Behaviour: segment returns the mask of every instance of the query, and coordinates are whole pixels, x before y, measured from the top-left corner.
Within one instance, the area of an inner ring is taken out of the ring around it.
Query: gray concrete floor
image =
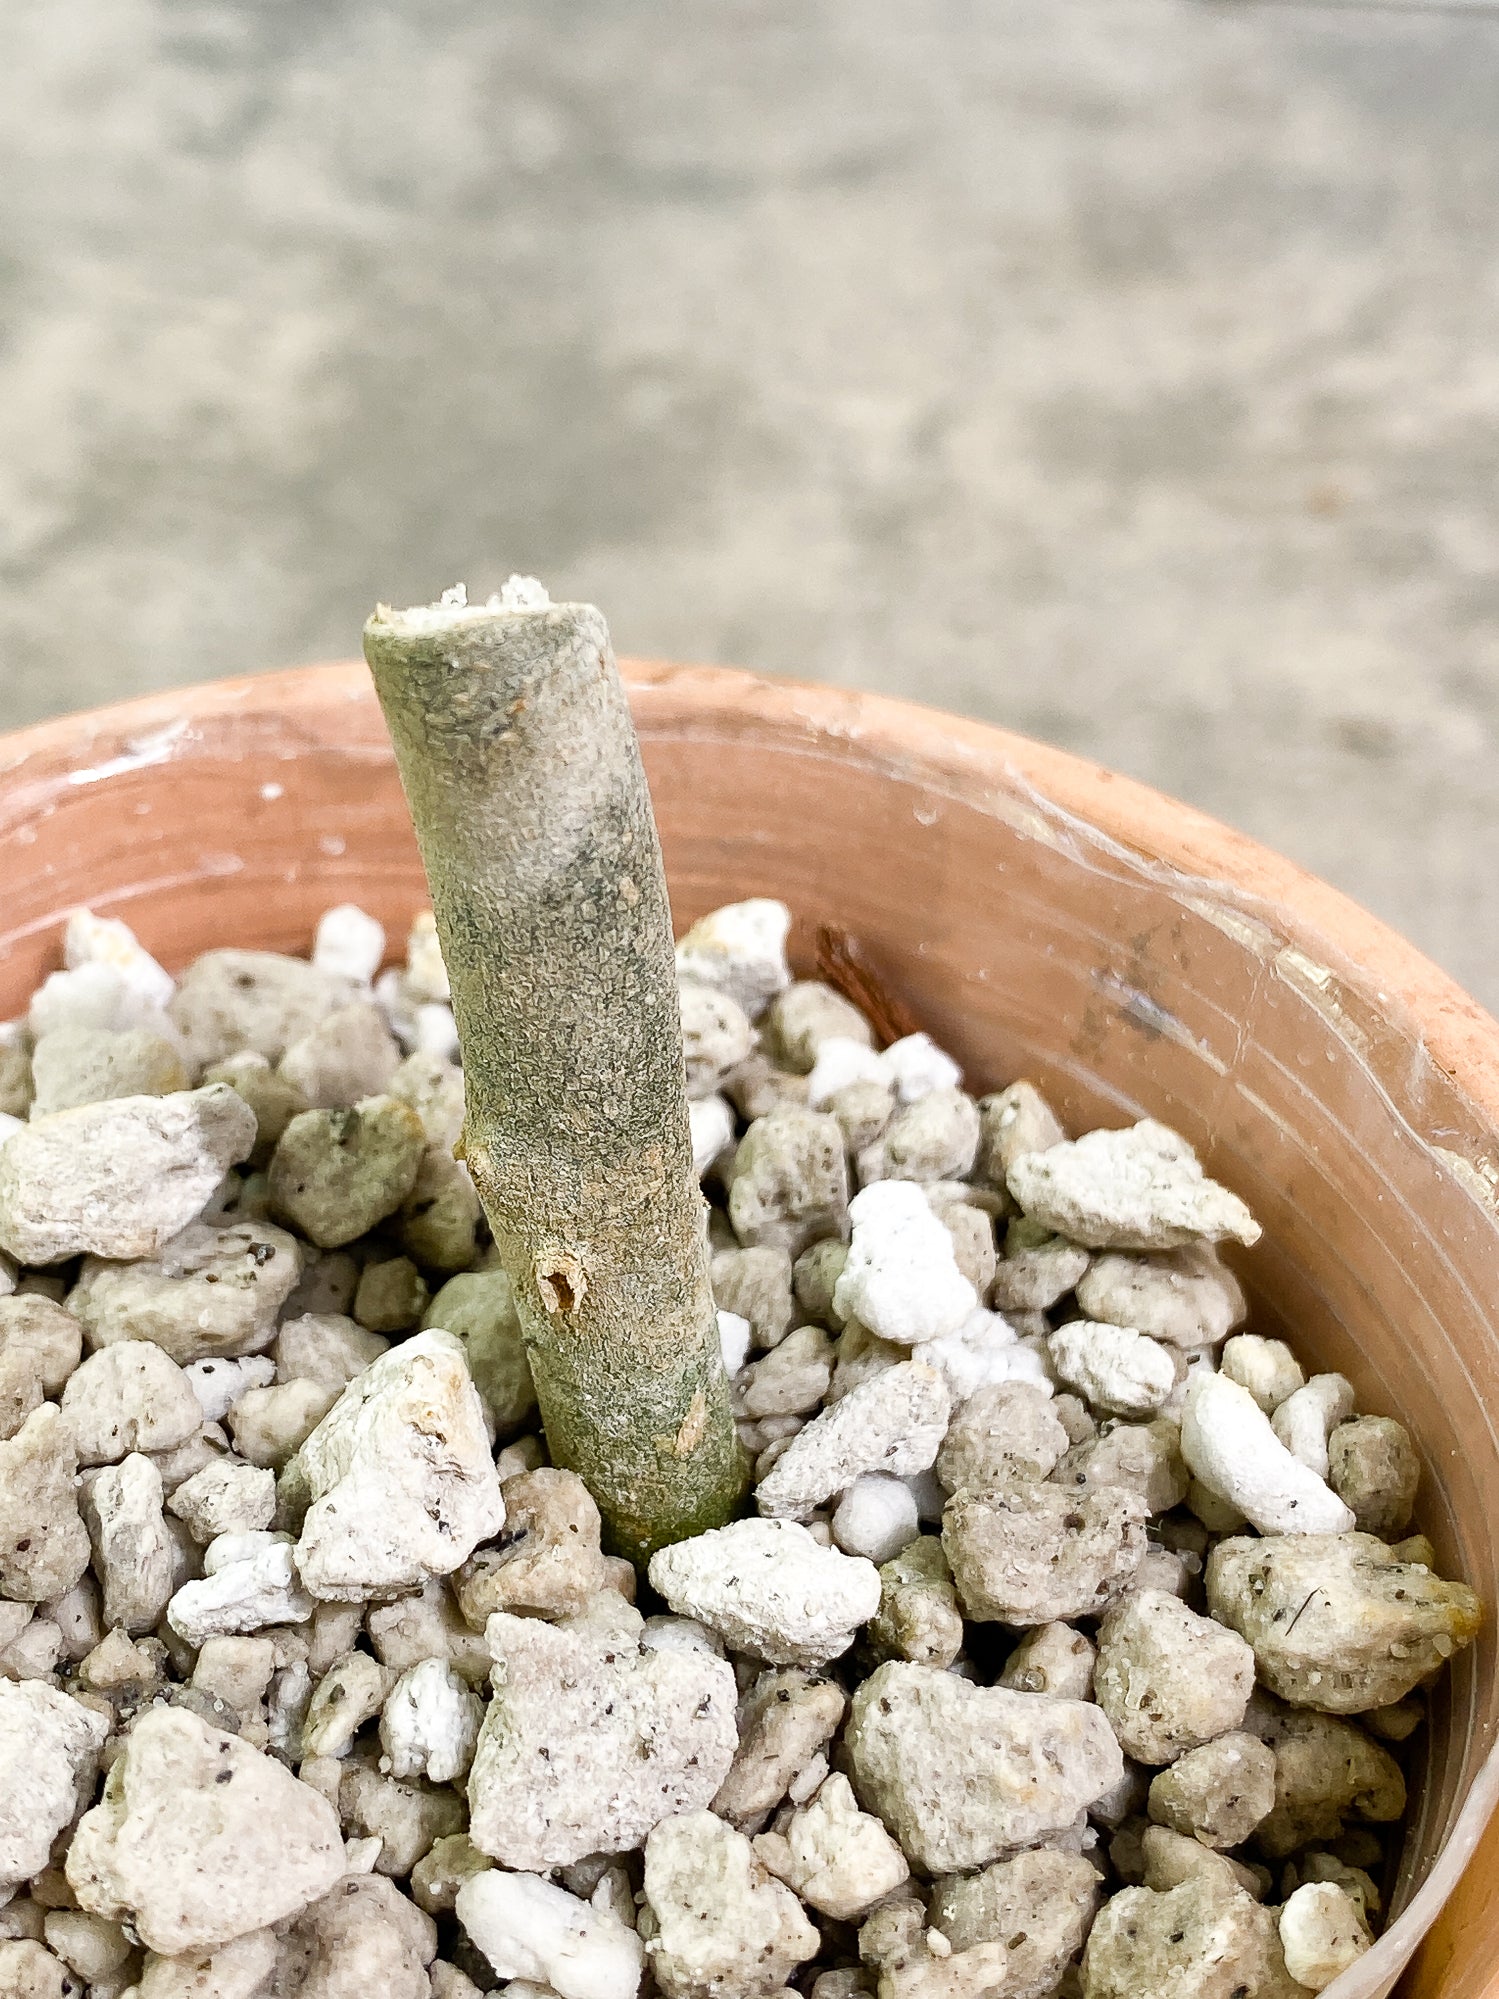
[[[1163,0],[726,0],[708,8],[664,0],[258,0],[21,0],[7,11],[0,163],[0,722],[8,724],[152,687],[352,651],[366,606],[527,570],[607,608],[620,646],[914,693],[1086,751],[1203,805],[1303,860],[1385,915],[1499,1007],[1499,126],[1499,13]]]

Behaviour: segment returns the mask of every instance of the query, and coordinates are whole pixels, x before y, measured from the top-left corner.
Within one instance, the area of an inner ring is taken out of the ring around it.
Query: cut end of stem
[[[497,613],[545,612],[555,608],[545,586],[535,577],[512,574],[500,590],[481,603],[469,604],[466,586],[461,582],[442,592],[437,602],[400,609],[378,604],[366,628],[408,633],[431,632],[473,623]]]

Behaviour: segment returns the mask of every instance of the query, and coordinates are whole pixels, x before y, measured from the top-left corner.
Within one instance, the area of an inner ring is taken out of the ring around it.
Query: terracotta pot
[[[1244,1264],[1259,1330],[1289,1336],[1303,1355],[1352,1377],[1364,1409],[1400,1413],[1425,1454],[1424,1526],[1447,1568],[1473,1583],[1491,1608],[1490,1624],[1438,1695],[1396,1900],[1401,1917],[1336,1993],[1384,1994],[1413,1950],[1403,1992],[1456,1999],[1499,1994],[1499,1916],[1492,1840],[1451,1892],[1499,1793],[1494,1606],[1499,1603],[1499,1438],[1484,1404],[1499,1374],[1499,1027],[1422,957],[1358,908],[1250,841],[1124,778],[999,731],[872,696],[760,681],[737,673],[636,664],[629,669],[680,924],[732,897],[773,893],[797,911],[802,961],[822,920],[857,936],[882,978],[983,1088],[1031,1075],[1079,1126],[1156,1114],[1180,1128],[1264,1222],[1265,1242]],[[41,727],[0,741],[0,1019],[16,1011],[57,958],[59,918],[77,902],[125,916],[169,965],[223,941],[301,950],[321,909],[348,897],[402,930],[424,887],[384,731],[361,666],[332,666],[177,692]]]

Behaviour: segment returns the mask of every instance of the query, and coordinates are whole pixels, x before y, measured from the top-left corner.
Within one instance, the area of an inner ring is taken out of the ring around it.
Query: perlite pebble
[[[738,1714],[739,1741],[730,1770],[712,1801],[712,1808],[721,1818],[741,1828],[752,1828],[785,1799],[794,1781],[821,1757],[844,1719],[847,1697],[835,1682],[792,1667],[761,1672],[741,1702]]]
[[[1017,1482],[986,1493],[959,1493],[944,1513],[942,1540],[960,1597],[970,1618],[1026,1627],[1098,1613],[1136,1576],[1146,1552],[1146,1506],[1136,1495],[1113,1488],[1088,1489],[1078,1494],[1047,1484]]]
[[[793,1893],[767,1871],[745,1836],[706,1811],[673,1817],[655,1828],[646,1842],[644,1893],[651,1920],[648,1946],[654,1979],[669,1999],[765,1999],[783,1987],[796,1967],[816,1955],[822,1941]]]
[[[909,1879],[910,1867],[901,1849],[877,1818],[861,1810],[846,1776],[830,1773],[809,1802],[791,1813],[783,1826],[754,1838],[755,1857],[812,1908],[839,1921],[854,1920]]]
[[[1170,1349],[1132,1329],[1075,1319],[1049,1335],[1048,1350],[1058,1376],[1102,1414],[1131,1417],[1148,1416],[1162,1407],[1176,1381],[1176,1362]]]
[[[170,1627],[191,1646],[201,1645],[209,1636],[251,1634],[273,1625],[305,1623],[313,1611],[313,1600],[302,1587],[293,1558],[293,1549],[286,1542],[275,1542],[241,1560],[230,1562],[211,1576],[184,1583],[165,1606]]]
[[[1033,1384],[1014,1382],[979,1389],[953,1417],[935,1461],[936,1476],[947,1492],[988,1492],[1015,1480],[1045,1480],[1068,1449],[1067,1433],[1053,1411],[1051,1397]]]
[[[320,1019],[354,995],[350,982],[302,959],[274,953],[230,948],[206,952],[187,969],[168,1008],[191,1060],[203,1066],[248,1049],[277,1062],[289,1044],[315,1027]]]
[[[1317,1374],[1277,1406],[1271,1418],[1272,1429],[1287,1450],[1317,1476],[1325,1481],[1329,1470],[1328,1438],[1332,1429],[1350,1419],[1357,1411],[1352,1385],[1340,1373]]]
[[[296,1553],[301,1580],[314,1596],[333,1602],[400,1593],[456,1568],[504,1523],[504,1508],[484,1426],[482,1409],[457,1339],[435,1328],[414,1336],[383,1356],[352,1382],[300,1449],[291,1473],[310,1498]],[[433,1437],[444,1439],[440,1452],[430,1448]]]
[[[887,1180],[865,1188],[848,1206],[853,1233],[848,1256],[833,1292],[833,1307],[843,1319],[856,1317],[881,1339],[908,1346],[955,1331],[980,1304],[974,1288],[958,1269],[951,1236],[917,1187],[904,1180]]]
[[[83,1816],[67,1857],[67,1878],[81,1906],[111,1920],[128,1921],[147,1946],[166,1955],[214,1946],[288,1918],[330,1889],[343,1873],[343,1844],[334,1808],[276,1761],[178,1707],[146,1709],[131,1729],[110,1771],[101,1802]]]
[[[1125,1752],[1138,1763],[1162,1765],[1241,1724],[1254,1682],[1255,1660],[1250,1648],[1238,1635],[1159,1590],[1143,1590],[1129,1594],[1100,1623],[1093,1692]]]
[[[623,1637],[499,1613],[489,1619],[484,1636],[494,1659],[493,1692],[468,1778],[472,1841],[507,1868],[539,1869],[568,1864],[590,1853],[630,1851],[664,1816],[708,1804],[729,1770],[736,1742],[734,1672],[725,1662],[698,1652],[643,1650]]]
[[[1105,1904],[1092,1929],[1082,1962],[1082,1999],[1138,1999],[1171,1992],[1192,1993],[1195,1999],[1229,1999],[1237,1991],[1261,1999],[1294,1999],[1296,1987],[1288,1984],[1275,1919],[1236,1884],[1209,1872],[1162,1893],[1143,1887],[1127,1887]]]
[[[1191,1379],[1183,1406],[1181,1437],[1183,1457],[1195,1477],[1267,1535],[1334,1535],[1344,1533],[1354,1525],[1353,1513],[1320,1478],[1285,1447],[1251,1394],[1225,1375],[1202,1372]]]
[[[162,1096],[188,1088],[191,1078],[174,1042],[145,1027],[117,1031],[94,1027],[64,1027],[39,1039],[32,1053],[33,1101],[30,1114],[34,1119],[56,1111],[134,1095]]]
[[[70,1824],[91,1793],[99,1754],[109,1733],[109,1724],[98,1714],[55,1689],[34,1680],[18,1683],[0,1678],[0,1897],[45,1868],[54,1837]]]
[[[1385,1543],[1368,1534],[1300,1534],[1264,1539],[1235,1538],[1221,1542],[1210,1556],[1206,1573],[1208,1605],[1214,1617],[1241,1634],[1252,1647],[1261,1683],[1289,1701],[1337,1714],[1354,1714],[1398,1701],[1475,1637],[1482,1615],[1477,1597],[1463,1584],[1443,1580],[1426,1567],[1401,1562]]]
[[[466,1880],[457,1892],[455,1910],[461,1924],[500,1979],[530,1981],[563,1999],[633,1999],[640,1983],[644,1952],[635,1931],[538,1874],[490,1869]]]
[[[1373,1940],[1358,1903],[1337,1883],[1307,1883],[1295,1889],[1280,1911],[1278,1929],[1287,1971],[1298,1984],[1319,1993],[1369,1949]]]
[[[805,1527],[786,1519],[742,1520],[662,1549],[650,1559],[649,1581],[678,1614],[696,1618],[720,1634],[730,1646],[776,1664],[818,1666],[846,1651],[859,1627],[875,1615],[880,1603],[880,1578],[874,1564],[820,1545]]]
[[[316,969],[336,979],[346,979],[358,985],[366,985],[372,982],[383,960],[386,940],[384,926],[354,903],[332,906],[319,918],[310,959]]]
[[[1211,1244],[1195,1243],[1176,1250],[1147,1255],[1128,1255],[1116,1252],[1100,1254],[1077,1282],[1077,1304],[1090,1318],[1130,1328],[1187,1349],[1220,1343],[1242,1322],[1247,1309],[1242,1287]]]
[[[961,1181],[972,1171],[979,1143],[980,1121],[976,1103],[959,1090],[949,1088],[935,1090],[897,1109],[876,1140],[857,1154],[858,1175],[862,1186],[892,1180],[928,1183]]]
[[[980,1308],[969,1316],[956,1331],[921,1344],[920,1359],[943,1374],[956,1408],[985,1388],[1014,1383],[1032,1386],[1049,1398],[1054,1388],[1043,1346],[1021,1343],[1012,1324],[1000,1315]]]
[[[75,1317],[44,1297],[25,1295],[0,1297],[0,1440],[14,1435],[26,1418],[46,1397],[56,1398],[80,1360],[83,1334]]]
[[[844,1236],[848,1222],[848,1174],[840,1127],[834,1117],[786,1104],[751,1123],[735,1154],[729,1188],[729,1216],[742,1245],[778,1247],[793,1258],[825,1235]]]
[[[1305,1384],[1305,1374],[1291,1349],[1282,1341],[1253,1334],[1239,1334],[1228,1340],[1221,1351],[1220,1368],[1225,1377],[1245,1389],[1267,1416],[1272,1414],[1280,1404]]]
[[[948,1424],[952,1400],[941,1375],[918,1360],[887,1368],[824,1411],[797,1434],[756,1490],[757,1506],[766,1516],[804,1519],[828,1498],[843,1493],[862,1473],[880,1471],[902,1476],[926,1469],[934,1460]]]
[[[252,1388],[268,1386],[275,1380],[275,1361],[264,1355],[251,1355],[240,1359],[206,1359],[187,1364],[183,1370],[206,1422],[218,1422],[228,1415],[242,1395]]]
[[[846,1744],[853,1783],[862,1803],[881,1817],[915,1864],[934,1873],[968,1871],[1064,1829],[1123,1774],[1121,1752],[1101,1711],[1088,1703],[974,1686],[954,1675],[913,1664],[892,1662],[879,1667],[853,1694]]]
[[[1091,1265],[1091,1252],[1023,1216],[1009,1221],[1004,1238],[1004,1253],[996,1268],[991,1287],[991,1302],[1001,1311],[1047,1310],[1056,1304],[1081,1281]]]
[[[1403,1533],[1409,1526],[1420,1478],[1420,1462],[1408,1430],[1393,1418],[1364,1415],[1336,1426],[1328,1437],[1329,1483],[1354,1513],[1358,1530],[1387,1539]]]
[[[0,1442],[0,1595],[22,1602],[45,1602],[76,1585],[88,1565],[90,1549],[87,1531],[78,1509],[77,1482],[78,1458],[69,1424],[56,1404],[44,1403],[32,1412],[13,1437]]]
[[[396,1211],[411,1191],[427,1144],[418,1114],[403,1099],[379,1094],[342,1109],[308,1111],[290,1121],[268,1166],[271,1207],[320,1248],[336,1248],[359,1237]]]
[[[63,1389],[60,1405],[72,1435],[81,1465],[115,1463],[133,1451],[167,1452],[199,1432],[204,1420],[200,1405],[182,1369],[151,1342],[127,1340],[97,1350],[75,1370]]]
[[[166,1096],[133,1096],[52,1113],[14,1133],[0,1150],[0,1246],[24,1263],[48,1265],[83,1252],[121,1260],[151,1256],[196,1217],[229,1167],[247,1156],[256,1137],[253,1112],[228,1085],[215,1084]]]
[[[177,1547],[163,1515],[163,1490],[160,1475],[148,1457],[133,1452],[120,1463],[107,1466],[86,1487],[82,1508],[93,1548],[95,1567],[102,1585],[104,1622],[132,1634],[141,1634],[156,1627],[173,1592],[177,1567]]]
[[[70,912],[63,929],[63,964],[71,971],[87,964],[108,966],[135,993],[148,1002],[165,1008],[176,989],[176,982],[140,942],[131,928],[120,919],[101,917],[83,906]]]
[[[1273,1751],[1251,1734],[1231,1730],[1185,1753],[1152,1780],[1147,1807],[1152,1820],[1217,1850],[1241,1845],[1275,1806],[1276,1764]]]
[[[425,1777],[433,1783],[450,1783],[463,1779],[471,1764],[484,1711],[482,1703],[443,1659],[424,1660],[402,1675],[383,1706],[379,1734],[395,1778]]]
[[[917,1502],[905,1483],[885,1473],[868,1473],[856,1478],[843,1493],[832,1516],[831,1526],[834,1542],[846,1554],[865,1557],[879,1565],[895,1557],[918,1534],[919,1526]]]
[[[723,906],[696,922],[676,944],[677,977],[717,987],[732,996],[752,1019],[758,1019],[770,1001],[791,983],[785,951],[791,913],[783,902],[761,898]]]
[[[1008,1169],[1008,1188],[1027,1216],[1092,1249],[1169,1250],[1200,1240],[1215,1242],[1227,1237],[1252,1246],[1261,1230],[1239,1197],[1207,1178],[1189,1144],[1176,1133],[1155,1121],[1147,1120],[1121,1130],[1098,1130],[1040,1152],[1026,1152]]]
[[[929,1920],[956,1952],[967,1952],[983,1944],[1002,1940],[1007,1947],[1002,1990],[1006,1999],[1050,1999],[1066,1967],[1082,1947],[1101,1897],[1099,1875],[1090,1859],[1043,1847],[991,1865],[977,1875],[939,1880],[932,1897]]]

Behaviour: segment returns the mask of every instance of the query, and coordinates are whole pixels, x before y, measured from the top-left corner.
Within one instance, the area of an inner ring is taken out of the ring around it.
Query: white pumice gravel
[[[866,1188],[848,1204],[852,1233],[848,1258],[833,1290],[833,1306],[844,1319],[857,1318],[880,1338],[909,1347],[956,1331],[981,1303],[971,1283],[958,1269],[951,1236],[918,1187],[907,1181],[885,1180]]]
[[[75,913],[59,970],[0,1036],[0,1990],[23,1999],[363,1999],[637,1999],[1102,1999],[1285,1999],[1326,1986],[1371,1940],[1407,1794],[1398,1760],[1426,1717],[1425,1687],[1479,1628],[1482,1608],[1418,1533],[1420,1441],[1255,1323],[1240,1277],[1255,1221],[1162,1124],[1070,1135],[1033,1081],[970,1097],[955,1062],[919,1031],[881,1048],[874,1007],[788,965],[786,905],[762,899],[709,914],[678,947],[694,1160],[710,1204],[711,1279],[736,1419],[756,1469],[750,1516],[658,1551],[645,1578],[602,1549],[598,1508],[579,1477],[549,1465],[516,1304],[462,1167],[463,1076],[436,927],[418,910],[388,971],[383,926],[351,904],[326,912],[308,958],[227,947],[170,976],[119,921]]]

